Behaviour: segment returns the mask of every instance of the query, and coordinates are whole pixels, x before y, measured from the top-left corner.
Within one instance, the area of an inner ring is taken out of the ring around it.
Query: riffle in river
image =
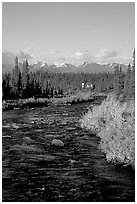
[[[2,171],[3,175],[2,180],[2,199],[6,202],[60,202],[106,202],[122,202],[131,202],[135,201],[135,176],[133,170],[129,168],[122,168],[106,161],[105,154],[98,149],[99,138],[88,131],[81,128],[79,120],[88,109],[91,103],[84,103],[80,104],[62,106],[50,105],[51,106],[40,108],[33,108],[25,110],[11,110],[3,112],[3,118],[2,159],[3,159],[2,164],[3,166]]]

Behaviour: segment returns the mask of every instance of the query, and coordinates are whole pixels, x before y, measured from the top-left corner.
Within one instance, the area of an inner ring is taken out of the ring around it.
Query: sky
[[[86,61],[90,62],[105,63],[117,62],[124,63],[129,63],[132,59],[132,55],[135,44],[135,3],[131,2],[113,2],[95,2],[97,3],[90,2],[84,3],[86,2],[63,2],[59,3],[51,2],[52,3],[45,2],[39,3],[33,2],[29,3],[25,2],[2,2],[2,48],[4,56],[4,60],[7,59],[7,61],[18,55],[20,60],[27,58],[30,63],[33,63],[39,60],[52,64],[53,63],[61,63],[66,62],[78,65]]]

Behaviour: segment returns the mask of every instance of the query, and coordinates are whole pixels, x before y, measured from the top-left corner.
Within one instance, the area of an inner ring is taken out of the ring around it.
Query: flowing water
[[[59,202],[77,201],[81,202],[86,201],[90,202],[117,201],[128,201],[130,202],[135,200],[135,177],[134,172],[130,169],[124,169],[107,162],[103,153],[98,149],[99,139],[96,135],[92,135],[90,131],[85,130],[81,128],[79,120],[87,110],[90,104],[87,103],[68,106],[56,106],[52,105],[47,107],[41,108],[21,110],[13,110],[3,112],[3,120],[2,153],[3,151],[2,160],[2,172],[3,176],[2,183],[2,193],[3,201],[9,202],[21,202],[25,201],[30,202],[44,202],[48,201]],[[59,146],[52,145],[53,139],[61,140],[65,145]]]

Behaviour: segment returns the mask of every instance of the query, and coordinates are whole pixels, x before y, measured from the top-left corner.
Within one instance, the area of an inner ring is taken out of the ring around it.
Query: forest
[[[98,93],[103,92],[109,92],[113,91],[119,96],[121,93],[124,99],[128,99],[132,96],[134,96],[135,88],[135,49],[133,55],[133,63],[128,65],[128,68],[126,72],[123,72],[121,66],[116,66],[113,73],[83,73],[84,72],[78,73],[53,73],[45,71],[41,69],[32,72],[29,69],[28,59],[23,63],[23,70],[21,71],[19,67],[18,56],[15,60],[15,65],[11,73],[4,73],[2,76],[2,100],[19,99],[24,99],[33,97],[36,98],[45,98],[60,97],[69,93],[73,93],[78,90],[82,89],[81,83],[92,83],[94,88],[90,90]]]

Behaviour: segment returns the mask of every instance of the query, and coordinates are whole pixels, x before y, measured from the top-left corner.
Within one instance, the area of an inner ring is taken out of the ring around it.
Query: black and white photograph
[[[2,2],[2,82],[1,94],[2,106],[2,202],[135,202],[135,2],[71,2]]]

